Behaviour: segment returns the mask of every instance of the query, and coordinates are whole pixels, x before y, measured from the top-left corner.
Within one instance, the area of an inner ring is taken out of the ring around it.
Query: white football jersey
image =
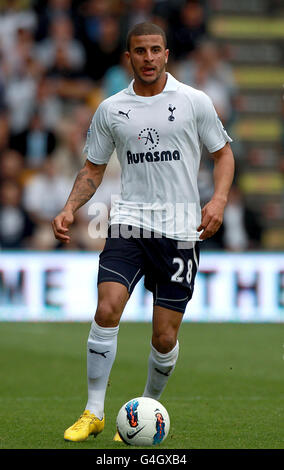
[[[162,93],[149,97],[136,95],[133,89],[133,80],[129,87],[103,101],[94,114],[87,136],[85,150],[88,160],[96,164],[107,164],[115,148],[121,167],[121,197],[115,201],[111,210],[110,219],[111,224],[121,223],[147,229],[177,240],[191,241],[198,240],[199,234],[197,230],[201,220],[201,212],[197,182],[202,147],[203,143],[211,154],[232,140],[226,132],[215,110],[211,100],[206,94],[176,80],[171,74],[167,73],[167,81]]]

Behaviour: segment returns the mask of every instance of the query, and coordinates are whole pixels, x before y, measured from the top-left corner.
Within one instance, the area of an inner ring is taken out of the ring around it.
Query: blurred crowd
[[[234,102],[236,87],[231,67],[207,31],[207,7],[201,0],[88,0],[82,1],[60,0],[33,1],[29,0],[7,0],[0,3],[0,249],[31,249],[35,250],[68,249],[92,250],[101,249],[104,241],[90,236],[88,229],[93,214],[90,205],[96,201],[104,202],[110,208],[111,194],[120,194],[120,169],[115,155],[111,158],[103,182],[92,200],[78,211],[72,231],[72,244],[63,247],[54,239],[50,222],[64,206],[78,171],[84,163],[83,147],[92,115],[102,100],[126,87],[132,78],[131,71],[124,59],[125,39],[128,29],[136,23],[150,21],[159,24],[167,33],[170,58],[168,69],[176,78],[207,93],[211,98],[224,125],[228,127],[234,119]],[[207,243],[208,248],[234,250],[258,249],[261,242],[261,228],[257,219],[245,206],[238,185],[234,184],[226,210],[223,225],[217,236]],[[212,163],[205,155],[202,159],[199,178],[199,186],[202,205],[207,202],[213,192]]]

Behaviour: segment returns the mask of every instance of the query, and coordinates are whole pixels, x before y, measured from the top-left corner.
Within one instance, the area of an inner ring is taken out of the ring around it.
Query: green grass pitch
[[[283,404],[284,324],[235,324],[183,323],[180,332],[180,356],[175,370],[160,400],[166,406],[171,418],[171,427],[167,440],[158,447],[165,449],[283,449],[284,435]],[[117,413],[124,402],[142,394],[146,378],[151,330],[151,324],[131,323],[122,322],[120,326],[117,357],[112,370],[105,404],[106,424],[104,432],[95,439],[91,436],[87,441],[80,443],[64,442],[63,437],[64,430],[76,420],[83,410],[87,399],[86,360],[86,342],[90,325],[86,323],[0,323],[0,406],[1,410],[0,429],[0,449],[121,449],[127,446],[112,441]]]

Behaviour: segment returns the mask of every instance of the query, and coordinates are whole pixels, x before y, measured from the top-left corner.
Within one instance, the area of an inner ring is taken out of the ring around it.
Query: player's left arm
[[[202,240],[212,237],[218,230],[222,224],[224,211],[227,202],[228,196],[233,179],[235,166],[234,157],[229,143],[226,143],[224,147],[217,151],[211,154],[214,161],[214,170],[213,174],[214,182],[214,193],[210,201],[203,207],[201,223],[197,230],[202,232],[199,238]]]

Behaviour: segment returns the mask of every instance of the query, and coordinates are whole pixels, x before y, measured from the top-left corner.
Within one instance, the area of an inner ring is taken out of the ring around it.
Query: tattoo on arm
[[[92,189],[93,189],[94,193],[97,189],[96,185],[95,185],[93,180],[90,178],[88,178],[87,181],[91,190]]]
[[[87,202],[91,199],[97,189],[97,187],[94,182],[92,178],[88,177],[89,173],[86,169],[82,169],[78,174],[75,181],[70,195],[66,203],[71,205],[74,211],[78,209]]]

